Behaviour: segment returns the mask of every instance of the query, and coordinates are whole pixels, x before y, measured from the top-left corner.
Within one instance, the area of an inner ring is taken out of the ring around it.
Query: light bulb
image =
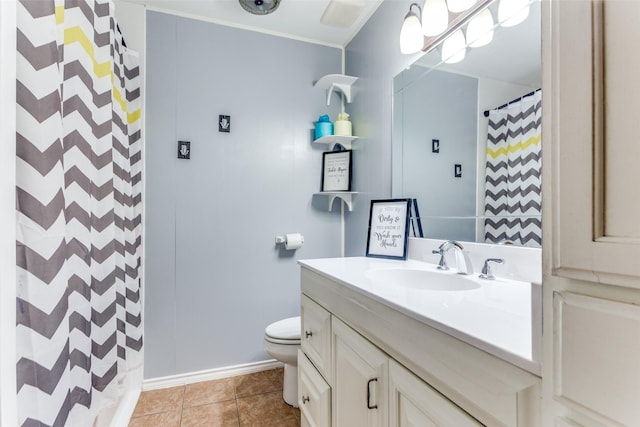
[[[440,34],[446,30],[448,26],[448,9],[445,0],[425,0],[424,6],[422,10],[422,28],[425,36],[435,36]]]
[[[466,44],[464,35],[462,30],[458,30],[453,33],[443,42],[442,49],[442,60],[446,63],[456,63],[461,61],[464,59],[466,51]]]
[[[498,11],[498,20],[503,27],[509,27],[517,25],[524,21],[528,17],[530,8],[529,0],[500,0]]]
[[[470,20],[467,28],[466,37],[467,41],[469,41],[469,46],[475,48],[484,46],[491,42],[493,38],[494,25],[493,18],[489,9],[484,9]]]
[[[420,21],[417,14],[412,11],[411,6],[409,11],[405,17],[401,30],[400,37],[400,49],[403,54],[412,54],[421,50],[424,45],[424,37]]]
[[[448,9],[453,13],[459,13],[464,11],[472,7],[476,2],[476,0],[447,0]]]

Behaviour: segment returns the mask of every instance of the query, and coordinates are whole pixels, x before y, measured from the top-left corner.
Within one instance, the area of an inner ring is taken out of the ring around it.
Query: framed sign
[[[411,199],[390,199],[388,200],[372,200],[371,203],[368,234],[366,256],[405,260],[407,256],[407,248],[409,228],[410,208]]]
[[[323,153],[322,182],[321,191],[351,191],[352,161],[352,150],[345,150],[343,151],[327,152]]]

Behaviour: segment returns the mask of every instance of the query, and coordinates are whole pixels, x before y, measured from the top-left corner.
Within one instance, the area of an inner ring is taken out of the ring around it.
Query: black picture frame
[[[407,256],[411,202],[412,198],[396,199],[373,200],[371,201],[366,252],[366,257],[373,257],[402,260],[406,260]]]
[[[231,129],[231,125],[230,121],[231,119],[230,115],[219,115],[219,119],[218,123],[219,127],[219,132],[228,133],[230,133]]]
[[[432,153],[434,153],[439,154],[440,150],[440,143],[439,139],[432,139]]]
[[[343,150],[339,151],[324,152],[322,165],[321,192],[336,191],[351,191],[352,167],[352,150]]]
[[[191,150],[190,149],[190,141],[178,141],[178,145],[177,158],[180,159],[190,159]]]

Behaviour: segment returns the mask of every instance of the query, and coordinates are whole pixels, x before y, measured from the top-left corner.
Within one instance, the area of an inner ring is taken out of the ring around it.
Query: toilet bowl
[[[284,364],[283,397],[286,403],[294,407],[298,407],[297,396],[297,351],[300,347],[300,316],[285,319],[272,323],[265,328],[264,343],[265,351],[271,356]]]

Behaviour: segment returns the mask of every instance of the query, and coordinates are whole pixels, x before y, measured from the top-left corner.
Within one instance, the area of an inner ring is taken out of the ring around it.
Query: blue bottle
[[[334,126],[330,119],[328,115],[320,116],[315,126],[315,140],[325,136],[332,135],[334,130],[333,128]]]

